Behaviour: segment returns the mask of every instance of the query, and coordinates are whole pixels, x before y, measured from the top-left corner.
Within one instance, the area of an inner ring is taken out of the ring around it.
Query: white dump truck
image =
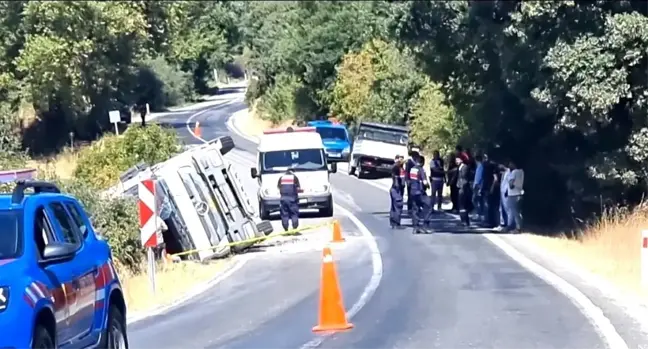
[[[406,126],[401,126],[369,122],[361,122],[357,127],[354,133],[354,138],[349,162],[348,171],[349,175],[357,175],[360,179],[367,174],[376,173],[390,173],[396,155],[407,156],[408,134],[409,130]]]

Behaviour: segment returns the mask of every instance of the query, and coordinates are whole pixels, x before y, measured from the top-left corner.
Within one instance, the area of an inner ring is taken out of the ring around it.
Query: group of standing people
[[[490,160],[487,154],[479,154],[473,157],[469,149],[465,150],[458,145],[445,161],[440,155],[439,151],[434,151],[429,166],[429,178],[425,171],[425,160],[416,146],[410,149],[407,161],[401,156],[396,157],[392,173],[390,223],[393,228],[401,228],[400,218],[403,206],[403,197],[407,192],[407,210],[411,218],[415,234],[428,226],[433,212],[442,210],[443,194],[444,185],[448,185],[452,204],[451,212],[459,214],[464,225],[469,227],[471,223],[471,216],[480,220],[486,227],[515,232],[519,232],[522,226],[521,204],[523,195],[524,173],[512,160],[505,165],[497,164]],[[427,189],[430,189],[431,195],[427,196]]]

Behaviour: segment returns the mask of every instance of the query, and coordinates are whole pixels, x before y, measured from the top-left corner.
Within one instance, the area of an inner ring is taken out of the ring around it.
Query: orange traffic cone
[[[201,131],[200,127],[199,122],[196,122],[194,129],[194,131],[193,132],[196,137],[201,137]]]
[[[347,322],[345,309],[339,284],[336,268],[333,259],[330,247],[325,247],[323,251],[323,255],[321,281],[320,300],[318,325],[313,328],[313,332],[335,332],[347,330],[353,328],[353,324]]]
[[[333,222],[332,235],[332,241],[330,242],[344,242],[345,240],[342,236],[340,224],[338,220],[334,220]]]

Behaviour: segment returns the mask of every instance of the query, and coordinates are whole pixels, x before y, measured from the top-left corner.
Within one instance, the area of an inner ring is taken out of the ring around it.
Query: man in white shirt
[[[507,190],[508,228],[513,230],[516,234],[520,232],[522,225],[522,214],[521,210],[522,200],[524,192],[523,188],[524,180],[524,171],[516,166],[515,162],[511,161],[509,163],[510,174],[507,179],[508,191]]]
[[[500,184],[500,223],[499,230],[506,230],[508,223],[509,218],[508,212],[507,199],[509,183],[509,179],[511,171],[509,168],[503,165],[499,165],[500,172],[503,170],[499,184]]]

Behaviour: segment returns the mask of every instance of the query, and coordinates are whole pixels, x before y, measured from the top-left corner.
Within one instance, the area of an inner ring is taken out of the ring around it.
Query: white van
[[[258,193],[259,211],[261,219],[268,219],[271,213],[277,212],[279,208],[280,196],[278,186],[279,179],[288,168],[292,168],[300,183],[302,191],[298,196],[299,209],[318,209],[321,215],[328,217],[333,216],[333,202],[329,174],[337,172],[337,163],[331,163],[327,168],[327,157],[321,136],[317,133],[315,127],[289,127],[285,129],[277,129],[265,131],[261,137],[257,150],[257,168],[251,168],[251,177],[258,179],[259,187]]]

